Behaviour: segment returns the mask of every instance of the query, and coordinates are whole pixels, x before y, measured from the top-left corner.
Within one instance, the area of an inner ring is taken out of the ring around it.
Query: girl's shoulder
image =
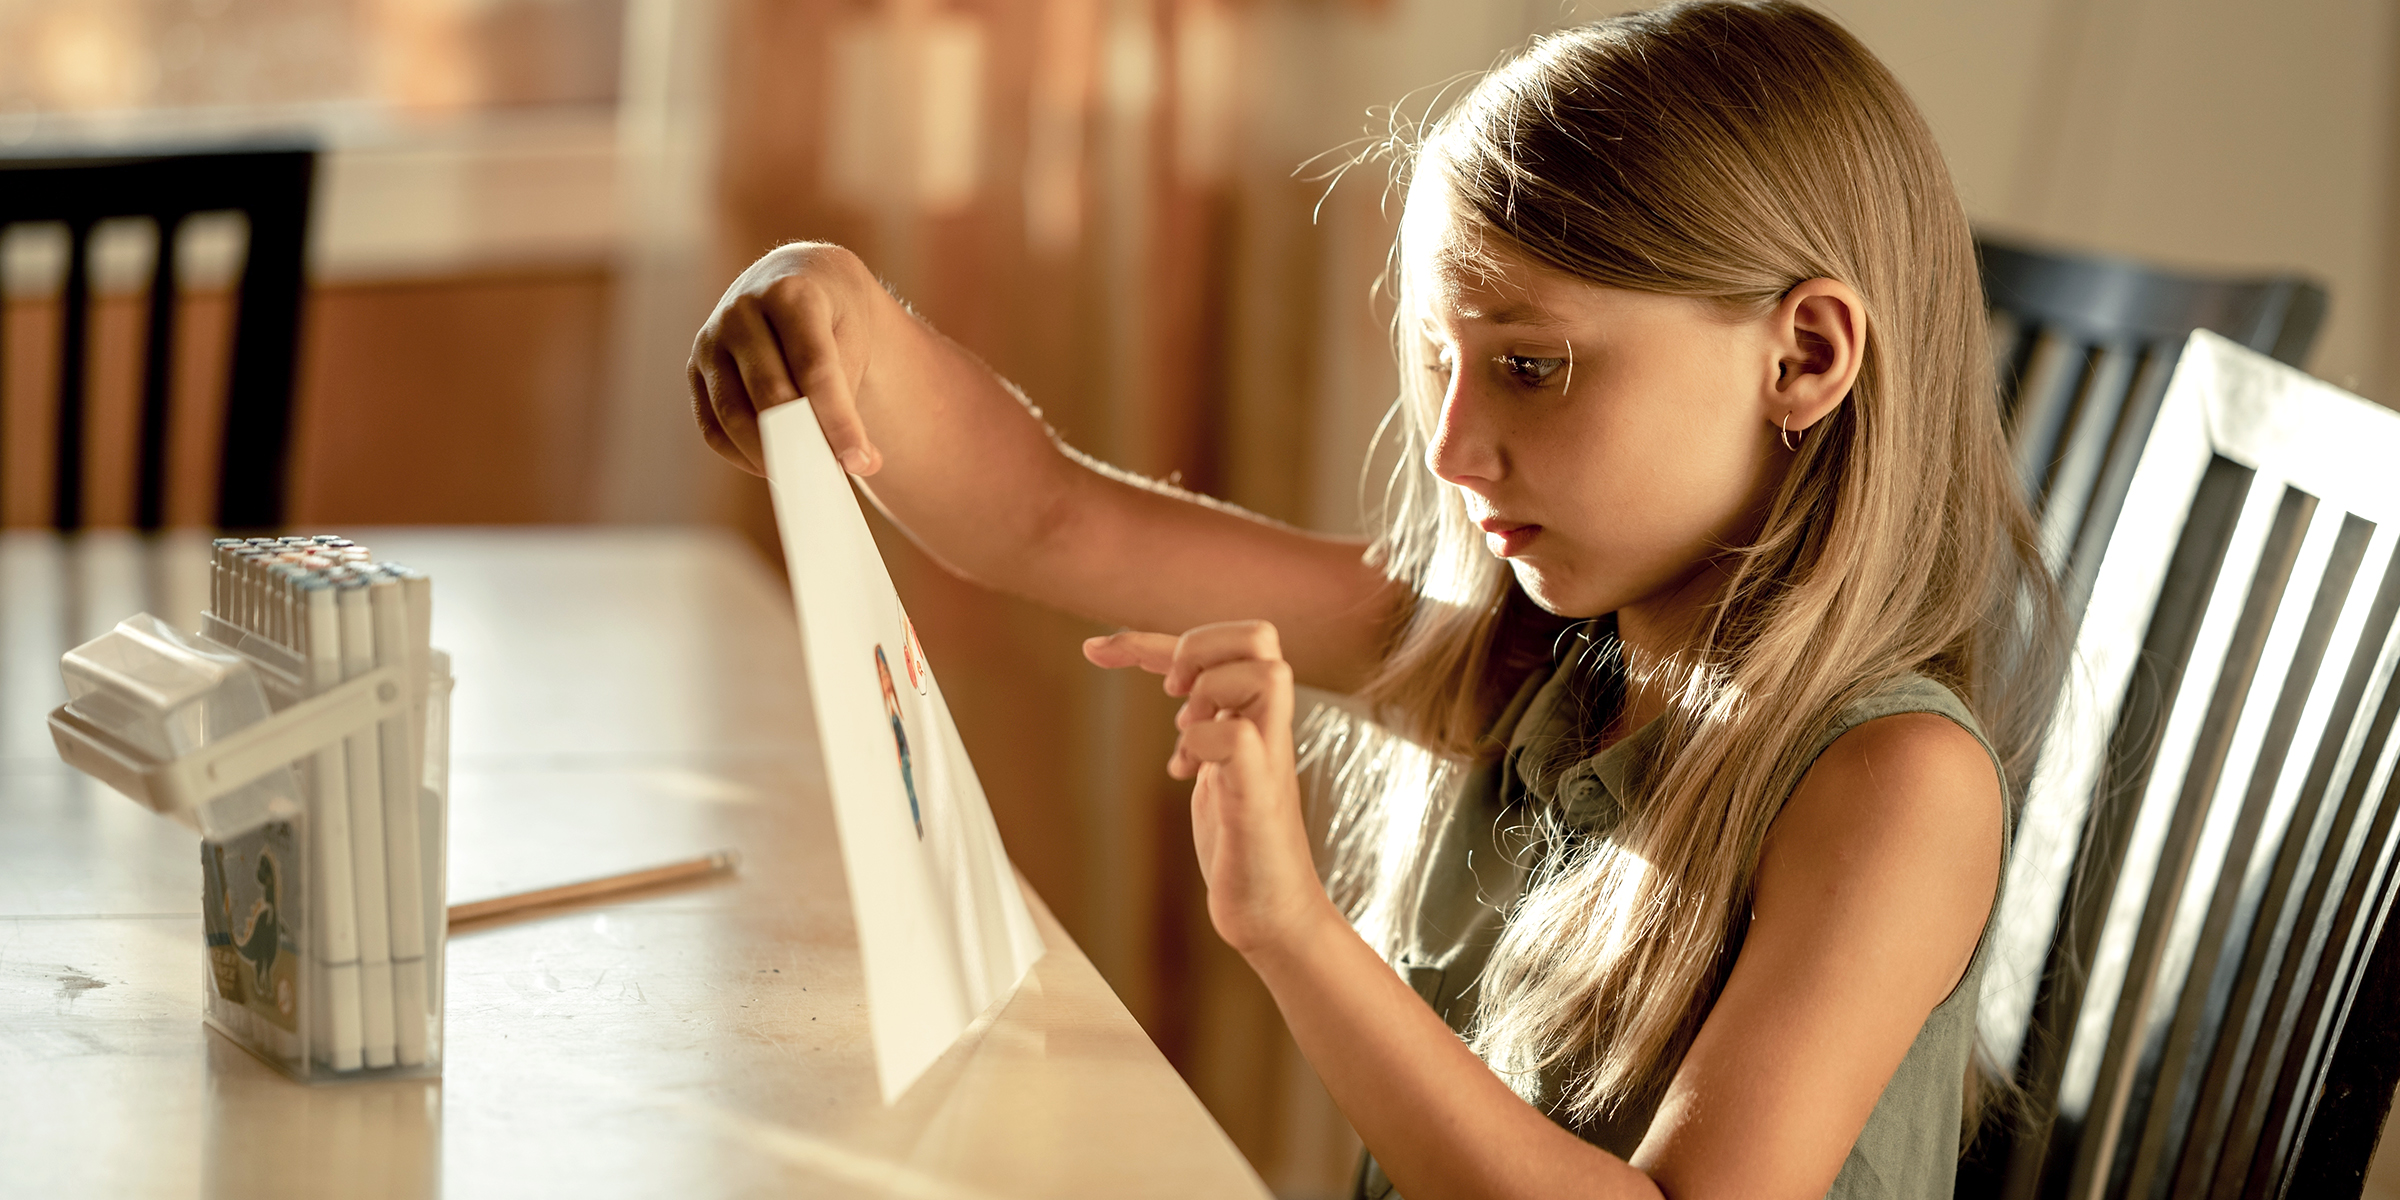
[[[2005,795],[2008,782],[2002,759],[1970,706],[1957,691],[1935,677],[1912,670],[1886,680],[1837,711],[1804,759],[1803,777],[1828,751],[1857,729],[1885,719],[1920,714],[1944,719],[1939,723],[1920,721],[1885,724],[1857,748],[1879,747],[1888,751],[1916,745],[1929,752],[1946,744],[1948,753],[1974,763],[1978,758],[1989,763]],[[1967,740],[1955,736],[1962,730]]]
[[[1815,847],[1796,856],[1842,872],[1883,869],[1905,878],[1990,860],[1994,869],[2008,854],[2007,781],[2001,760],[1969,706],[1956,691],[1930,676],[1911,672],[1888,681],[1840,709],[1805,762],[1769,835],[1770,843],[1782,843],[1788,859],[1799,845]],[[1989,887],[1997,885],[1975,869],[1961,897],[1983,896],[1960,910],[1959,917],[1979,929],[1988,913]]]
[[[1835,736],[1879,717],[1912,712],[1937,713],[1949,718],[1983,740],[1983,729],[1969,706],[1956,690],[1934,677],[1919,671],[1908,671],[1885,680],[1839,710],[1831,726]]]
[[[1927,1006],[1949,995],[1968,970],[1991,920],[2010,842],[2002,767],[1968,706],[1950,689],[1922,675],[1895,680],[1843,709],[1767,833],[1755,884],[1761,909],[1789,905],[1812,910],[1812,923],[1832,919],[1813,908],[1827,894],[1845,896],[1840,923],[1858,946],[1908,944],[1927,951],[1938,968],[1925,980]]]

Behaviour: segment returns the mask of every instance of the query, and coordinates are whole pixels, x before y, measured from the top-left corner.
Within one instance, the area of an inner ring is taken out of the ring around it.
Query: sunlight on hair
[[[1489,557],[1480,545],[1452,546],[1452,552],[1433,555],[1420,586],[1422,601],[1459,609],[1478,607],[1488,602],[1491,569],[1488,563],[1477,561]]]
[[[1392,880],[1413,878],[1426,833],[1443,815],[1453,782],[1453,764],[1357,712],[1327,704],[1308,714],[1301,729],[1300,766],[1311,808],[1311,826],[1322,829],[1329,864],[1325,872],[1325,887],[1361,934],[1389,960],[1396,959],[1416,921],[1414,889],[1389,885]]]
[[[1691,713],[1696,726],[1736,726],[1746,718],[1750,693],[1737,681],[1736,674],[1721,663],[1689,663],[1673,659],[1660,668],[1671,682],[1676,696],[1675,706]]]

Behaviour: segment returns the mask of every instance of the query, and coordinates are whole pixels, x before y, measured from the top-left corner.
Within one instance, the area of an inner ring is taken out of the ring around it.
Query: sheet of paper
[[[775,510],[794,593],[810,689],[860,939],[872,1037],[884,1100],[891,1103],[981,1014],[1006,998],[1045,949],[1008,862],[985,798],[939,688],[874,543],[848,478],[835,461],[806,400],[770,408],[759,421]]]

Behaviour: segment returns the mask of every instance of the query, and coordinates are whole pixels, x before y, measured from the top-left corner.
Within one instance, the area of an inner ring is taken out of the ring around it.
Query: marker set
[[[180,634],[144,613],[68,654],[62,663],[71,701],[51,716],[54,736],[66,760],[145,804],[201,831],[207,959],[205,1017],[224,1033],[298,1079],[315,1080],[436,1072],[440,1059],[449,675],[447,656],[430,646],[431,583],[424,574],[383,562],[343,538],[217,539],[209,606],[198,635]]]

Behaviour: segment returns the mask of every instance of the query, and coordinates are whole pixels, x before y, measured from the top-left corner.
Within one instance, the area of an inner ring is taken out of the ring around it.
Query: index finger
[[[804,282],[788,294],[788,303],[762,306],[762,316],[782,351],[781,360],[796,391],[794,398],[808,398],[827,442],[845,471],[858,477],[874,474],[881,466],[881,453],[872,443],[859,412],[834,331],[830,298],[812,282]]]
[[[1096,665],[1111,669],[1135,666],[1155,674],[1165,675],[1173,663],[1180,638],[1169,634],[1137,631],[1121,631],[1114,634],[1087,639],[1083,645],[1084,656]]]

